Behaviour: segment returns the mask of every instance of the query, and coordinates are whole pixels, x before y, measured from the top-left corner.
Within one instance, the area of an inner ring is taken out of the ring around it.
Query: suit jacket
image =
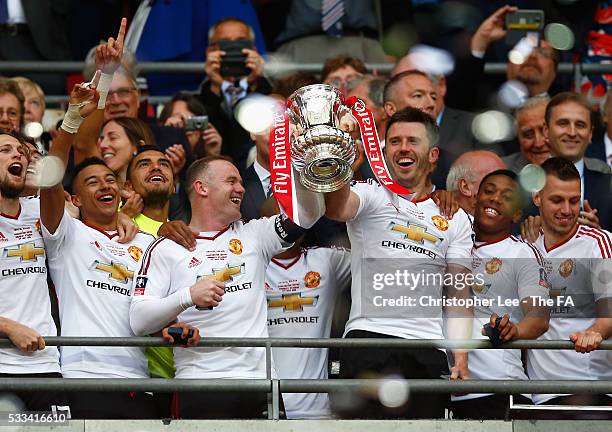
[[[244,171],[243,180],[245,191],[241,205],[241,210],[242,218],[245,223],[253,219],[261,218],[261,207],[266,198],[261,182],[253,165],[252,165]]]
[[[589,169],[585,162],[584,173],[584,197],[589,203],[591,207],[598,210],[599,223],[602,228],[608,230],[612,230],[612,202],[610,198],[612,197],[612,174],[600,172],[595,170]]]
[[[585,156],[592,158],[598,159],[606,163],[607,163],[607,159],[606,155],[605,146],[604,136],[602,135],[599,139],[595,140],[588,146],[586,151]]]
[[[71,4],[70,0],[21,0],[27,23],[32,35],[35,45],[42,56],[49,60],[66,60],[71,58],[70,46],[68,39],[68,20]]]
[[[530,163],[528,160],[526,160],[521,152],[517,152],[504,157],[502,159],[506,166],[508,170],[510,170],[517,174],[521,171],[523,167]]]

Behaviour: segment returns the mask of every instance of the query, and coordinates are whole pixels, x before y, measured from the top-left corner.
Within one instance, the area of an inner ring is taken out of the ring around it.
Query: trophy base
[[[300,183],[307,189],[315,192],[324,193],[333,192],[340,189],[351,180],[353,176],[353,172],[350,165],[343,159],[330,155],[325,156],[319,155],[316,159],[306,164],[304,170],[300,176]]]

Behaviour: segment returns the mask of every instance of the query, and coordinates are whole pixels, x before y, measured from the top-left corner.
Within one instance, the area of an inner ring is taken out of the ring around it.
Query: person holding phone
[[[215,125],[223,139],[222,154],[229,156],[234,160],[238,168],[242,173],[246,168],[246,160],[248,152],[252,145],[248,132],[243,129],[234,118],[233,109],[239,101],[251,93],[269,94],[271,90],[271,85],[263,75],[265,61],[255,48],[253,29],[246,22],[236,18],[224,18],[213,25],[209,32],[209,45],[206,52],[205,72],[208,78],[201,84],[199,97],[204,106],[209,117],[209,122]]]

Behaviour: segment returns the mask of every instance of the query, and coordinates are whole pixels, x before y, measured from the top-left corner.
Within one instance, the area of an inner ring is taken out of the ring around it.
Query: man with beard
[[[392,114],[387,124],[384,156],[394,181],[411,190],[411,195],[401,196],[372,181],[347,185],[338,191],[326,194],[326,217],[346,222],[352,249],[352,302],[350,316],[345,331],[346,338],[368,338],[443,339],[443,300],[445,305],[447,334],[452,338],[465,338],[471,332],[464,332],[466,324],[471,324],[471,310],[461,306],[462,301],[470,296],[469,289],[454,282],[471,278],[471,225],[465,211],[459,210],[450,221],[443,217],[439,208],[431,198],[433,187],[431,178],[438,156],[438,128],[433,118],[419,109],[407,108]],[[448,374],[447,356],[443,350],[429,349],[341,350],[341,378],[353,378],[375,374],[399,374],[406,378],[439,378]],[[443,417],[449,395],[425,394],[410,400],[410,404],[389,412],[376,400],[355,408],[359,417],[384,418],[390,414],[397,417],[416,418]],[[374,286],[379,276],[392,276],[398,269],[428,276],[426,281],[418,281],[408,289],[399,282],[381,287]],[[467,352],[455,351],[451,378],[468,378]],[[396,289],[417,303],[398,308],[378,302],[379,293],[391,300]],[[444,295],[440,276],[446,272],[444,279],[448,281]],[[432,306],[422,306],[418,301],[424,301]]]
[[[518,221],[521,215],[521,194],[517,176],[512,171],[501,169],[489,173],[482,179],[476,198],[474,220],[475,243],[472,252],[472,270],[478,279],[472,287],[474,299],[479,301],[474,308],[474,325],[472,331],[472,339],[486,339],[482,333],[483,325],[488,324],[499,329],[501,342],[520,339],[535,339],[547,330],[549,310],[540,299],[548,300],[548,284],[543,273],[541,256],[533,246],[511,235],[512,224]],[[505,380],[528,379],[523,369],[520,349],[497,349],[493,350],[475,350],[470,353],[469,371],[471,378],[489,380]],[[508,395],[472,394],[452,396],[454,418],[493,419],[506,419],[508,414]],[[521,395],[515,395],[515,401],[531,402]],[[520,306],[513,306],[515,301],[520,301]],[[498,316],[502,321],[496,323]]]
[[[143,210],[132,218],[141,230],[156,237],[160,226],[168,220],[169,212],[169,201],[174,192],[174,180],[171,161],[160,149],[152,145],[145,145],[138,148],[137,152],[128,165],[127,178],[124,187],[139,195],[143,202]]]
[[[612,351],[596,350],[602,341],[608,339],[612,333],[612,319],[610,315],[612,296],[609,281],[612,240],[612,234],[608,231],[588,227],[579,223],[581,188],[580,174],[572,162],[559,157],[554,157],[541,164],[547,178],[543,189],[534,194],[533,200],[540,211],[542,229],[534,244],[544,257],[544,266],[550,286],[550,297],[554,302],[548,330],[538,339],[547,340],[571,340],[575,347],[575,352],[568,350],[527,350],[527,372],[530,379],[539,380],[604,380],[612,378]],[[570,405],[610,405],[611,397],[604,395],[533,394],[535,404]],[[580,414],[580,418],[599,419],[609,419],[609,412],[602,411],[599,416],[595,413]],[[552,413],[557,418],[562,417],[564,412]],[[575,411],[570,418],[577,418]]]
[[[60,378],[59,353],[55,347],[45,347],[44,336],[57,336],[57,330],[51,314],[51,306],[47,281],[46,255],[40,228],[39,199],[20,197],[25,185],[28,162],[28,148],[24,137],[13,132],[0,131],[0,242],[2,253],[0,260],[0,335],[9,338],[16,347],[0,349],[0,377],[15,377],[32,378],[49,377]],[[66,400],[63,392],[46,391],[17,393],[28,411],[51,411],[53,405],[65,405]]]

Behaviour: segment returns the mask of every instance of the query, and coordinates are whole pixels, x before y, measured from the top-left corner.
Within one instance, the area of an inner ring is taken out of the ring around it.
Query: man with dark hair
[[[543,305],[548,298],[548,285],[543,275],[542,258],[533,246],[511,235],[512,225],[520,220],[522,203],[521,190],[516,174],[509,170],[499,169],[484,176],[479,188],[475,206],[474,221],[475,242],[472,251],[472,268],[477,279],[472,288],[473,298],[480,301],[480,306],[474,308],[475,317],[472,332],[472,339],[486,339],[482,332],[484,325],[489,324],[500,332],[500,341],[505,342],[520,339],[536,339],[548,329],[549,308]],[[528,379],[523,369],[520,350],[475,350],[470,353],[469,369],[471,378],[509,380]],[[509,406],[507,395],[482,394],[453,395],[453,418],[492,419],[507,419]],[[516,394],[515,401],[530,402],[524,397]],[[495,322],[499,316],[500,322]]]
[[[50,273],[58,294],[62,335],[66,336],[133,337],[129,322],[129,306],[132,293],[131,282],[136,266],[154,237],[140,232],[128,243],[118,243],[118,221],[119,187],[116,174],[99,158],[92,157],[84,160],[74,168],[72,202],[80,209],[81,220],[73,219],[64,209],[64,189],[61,183],[41,191],[41,215],[42,231],[48,255]],[[136,347],[75,347],[64,346],[61,350],[62,375],[67,378],[144,378],[149,377],[143,350]],[[157,411],[151,396],[146,393],[115,392],[111,394],[100,392],[70,393],[69,398],[73,418],[156,418]],[[59,158],[65,167],[73,137],[83,120],[96,109],[97,101],[94,81],[91,86],[77,85],[70,96],[70,106],[49,154]],[[110,396],[114,404],[107,404]]]
[[[9,338],[16,347],[0,349],[0,377],[29,378],[60,378],[59,353],[56,347],[46,347],[44,337],[57,335],[57,330],[51,314],[51,306],[47,278],[46,254],[40,229],[40,209],[38,197],[20,197],[26,185],[26,174],[28,167],[28,149],[25,137],[15,132],[0,130],[0,242],[2,244],[0,294],[0,336]],[[16,394],[28,411],[51,411],[53,405],[67,405],[64,392],[47,391],[43,392],[27,392]]]
[[[7,78],[0,77],[0,129],[20,131],[24,123],[24,119],[25,107],[24,109],[25,98],[17,82]]]
[[[377,301],[377,293],[384,293],[398,288],[397,284],[372,293],[370,280],[381,282],[377,275],[387,267],[390,274],[399,268],[416,273],[430,272],[439,275],[446,271],[453,280],[462,278],[470,273],[471,225],[465,212],[460,209],[450,221],[440,215],[441,211],[431,198],[433,188],[431,177],[438,155],[438,128],[433,118],[419,109],[405,108],[391,116],[387,124],[384,156],[393,180],[411,191],[407,196],[393,194],[383,186],[372,181],[347,185],[338,191],[326,194],[326,217],[347,222],[352,254],[352,301],[350,317],[345,330],[345,337],[354,338],[375,337],[417,339],[443,339],[442,303],[438,302],[437,306],[421,308],[418,303],[401,308],[386,308]],[[435,349],[409,350],[387,350],[341,350],[341,378],[353,378],[373,373],[398,374],[406,378],[438,378],[449,373],[445,352]],[[442,417],[448,401],[447,395],[422,395],[391,413],[394,417]],[[472,332],[464,332],[466,323],[471,324],[471,310],[459,307],[449,306],[444,308],[447,314],[446,329],[451,338],[464,338]],[[417,301],[421,296],[433,299],[442,298],[442,283],[420,281],[407,290]],[[378,401],[370,401],[367,406],[355,406],[358,416],[381,418],[389,415]],[[453,378],[468,378],[467,352],[454,351]],[[453,282],[446,286],[445,298],[468,298],[469,292]]]
[[[267,337],[267,309],[264,284],[265,271],[272,257],[287,247],[304,233],[303,229],[281,215],[271,218],[256,219],[246,223],[242,223],[240,208],[244,190],[238,169],[224,156],[209,156],[195,161],[187,172],[187,191],[193,212],[189,227],[197,233],[195,249],[189,250],[163,237],[158,238],[146,252],[134,284],[134,295],[130,312],[130,323],[135,333],[140,335],[154,333],[178,317],[205,332],[208,337]],[[200,378],[266,378],[265,349],[231,347],[222,349],[212,348],[191,348],[175,350],[176,377],[181,379]],[[261,418],[267,407],[266,394],[257,393],[247,399],[236,393],[191,392],[180,400],[180,413],[182,418]],[[314,215],[304,228],[309,228],[317,221]]]
[[[302,87],[309,85],[316,84],[320,82],[313,74],[302,72],[296,72],[285,77],[276,80],[271,92],[272,96],[278,95],[285,99],[289,98],[294,92]]]
[[[591,142],[593,130],[593,115],[589,104],[583,96],[568,92],[556,94],[546,107],[545,118],[546,125],[544,132],[553,155],[565,158],[573,162],[580,174],[581,186],[581,206],[582,210],[580,223],[587,224],[593,227],[602,227],[609,230],[612,225],[612,204],[609,198],[612,193],[612,177],[609,167],[601,160],[584,157],[587,148]]]
[[[612,352],[597,350],[601,342],[612,335],[612,321],[609,313],[612,301],[612,291],[606,275],[610,274],[612,236],[610,232],[585,226],[579,223],[581,193],[580,189],[581,181],[579,172],[571,161],[558,157],[553,157],[542,164],[546,177],[545,187],[533,195],[533,200],[540,211],[542,229],[534,244],[544,257],[544,266],[550,286],[550,297],[555,301],[551,314],[549,330],[539,338],[545,340],[570,340],[574,343],[576,352],[565,350],[527,350],[527,371],[530,379],[559,379],[602,380],[612,378]],[[610,405],[610,397],[603,395],[550,395],[533,394],[535,404]],[[610,417],[603,411],[601,417],[594,413],[585,414],[585,418],[594,419]],[[566,418],[561,411],[550,415]],[[579,414],[572,412],[572,418],[580,418]]]

